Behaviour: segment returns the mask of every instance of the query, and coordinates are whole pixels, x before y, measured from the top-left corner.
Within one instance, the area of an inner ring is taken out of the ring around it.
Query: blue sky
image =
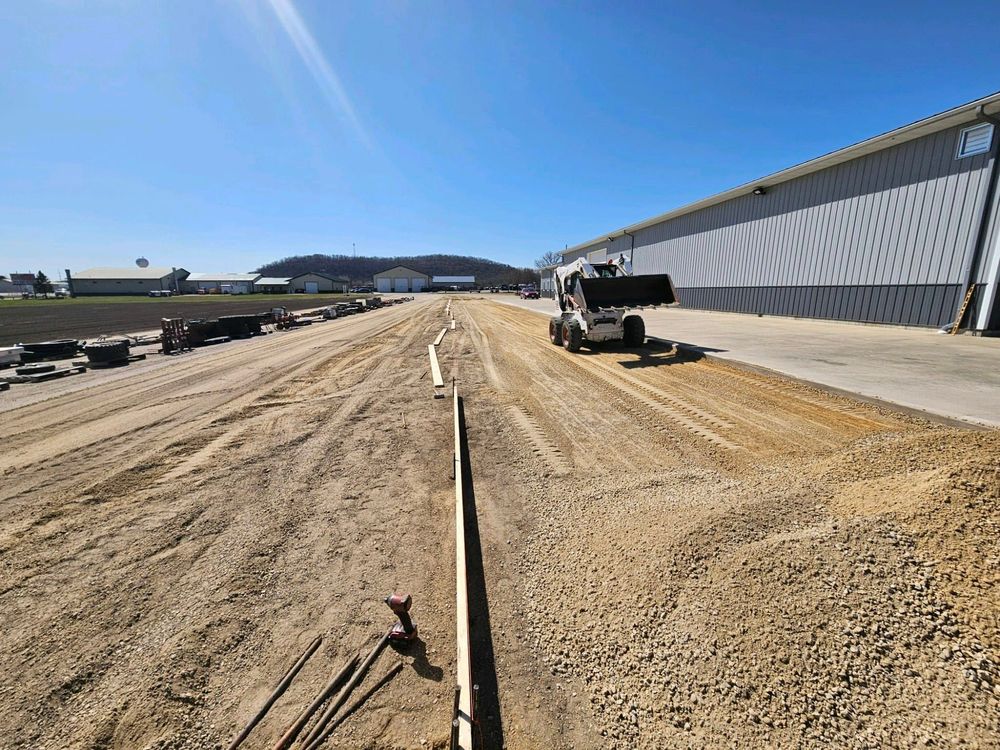
[[[383,255],[454,251],[526,265],[543,252],[586,239],[1000,89],[994,54],[1000,4],[883,3],[747,3],[337,2],[327,0],[12,0],[0,6],[0,271],[80,269],[98,265],[128,265],[141,254],[153,263],[207,271],[243,271],[286,255],[323,251]]]

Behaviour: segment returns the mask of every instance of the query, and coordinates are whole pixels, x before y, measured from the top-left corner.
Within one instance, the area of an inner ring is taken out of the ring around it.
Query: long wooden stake
[[[370,666],[376,660],[388,643],[391,628],[380,639],[361,665],[353,674],[350,679],[327,708],[317,723],[303,742],[304,747],[308,750],[315,750],[322,742],[323,731],[341,706],[346,701],[353,689],[361,680]]]
[[[318,649],[322,642],[322,636],[317,636],[309,645],[306,650],[294,665],[287,672],[264,704],[250,721],[231,743],[228,750],[235,750],[249,735],[253,729],[267,713],[270,708],[285,691],[313,653]]]
[[[336,729],[373,695],[386,684],[394,678],[404,666],[402,662],[397,662],[386,674],[331,723],[329,727],[322,736],[321,741],[325,741]]]
[[[317,695],[309,706],[304,709],[285,733],[274,746],[272,750],[283,750],[293,742],[311,717],[320,707],[347,679],[352,673],[360,657],[359,653],[355,654],[328,682]]]

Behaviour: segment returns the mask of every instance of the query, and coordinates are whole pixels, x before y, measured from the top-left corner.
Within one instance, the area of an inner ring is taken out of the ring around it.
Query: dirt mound
[[[919,746],[957,740],[980,748],[993,745],[1000,730],[1000,678],[998,674],[1000,435],[933,429],[872,435],[814,461],[762,468],[738,480],[709,470],[686,469],[612,483],[594,477],[540,512],[546,517],[526,548],[526,614],[532,623],[531,634],[555,674],[583,678],[609,747]]]

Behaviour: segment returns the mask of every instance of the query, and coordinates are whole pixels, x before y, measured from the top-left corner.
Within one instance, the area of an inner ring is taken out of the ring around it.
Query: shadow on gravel
[[[413,658],[412,665],[414,669],[420,677],[434,681],[439,682],[443,679],[444,671],[442,667],[431,664],[428,658],[426,643],[419,637],[402,653]]]
[[[699,346],[683,342],[676,342],[664,339],[647,338],[645,346],[639,350],[631,349],[617,348],[611,351],[620,351],[639,355],[639,360],[627,360],[619,362],[625,369],[633,369],[685,364],[701,360],[709,353],[722,352],[727,350]]]
[[[478,710],[477,717],[482,740],[481,747],[487,750],[504,747],[504,738],[498,691],[498,683],[480,535],[478,524],[472,466],[468,446],[464,407],[464,399],[460,398],[458,403],[463,473],[462,479],[465,504],[465,526],[467,581],[469,604],[471,653],[473,682],[479,686]]]
[[[631,348],[615,342],[607,342],[596,344],[588,343],[574,355],[587,357],[599,354],[618,354],[638,356],[638,359],[619,360],[618,364],[627,369],[668,366],[690,363],[704,358],[707,353],[724,351],[656,338],[647,337],[646,343],[640,348]]]

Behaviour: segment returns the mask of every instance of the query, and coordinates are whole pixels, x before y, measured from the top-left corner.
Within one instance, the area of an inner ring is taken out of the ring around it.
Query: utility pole
[[[355,259],[356,259],[356,243],[352,242],[352,254]]]

